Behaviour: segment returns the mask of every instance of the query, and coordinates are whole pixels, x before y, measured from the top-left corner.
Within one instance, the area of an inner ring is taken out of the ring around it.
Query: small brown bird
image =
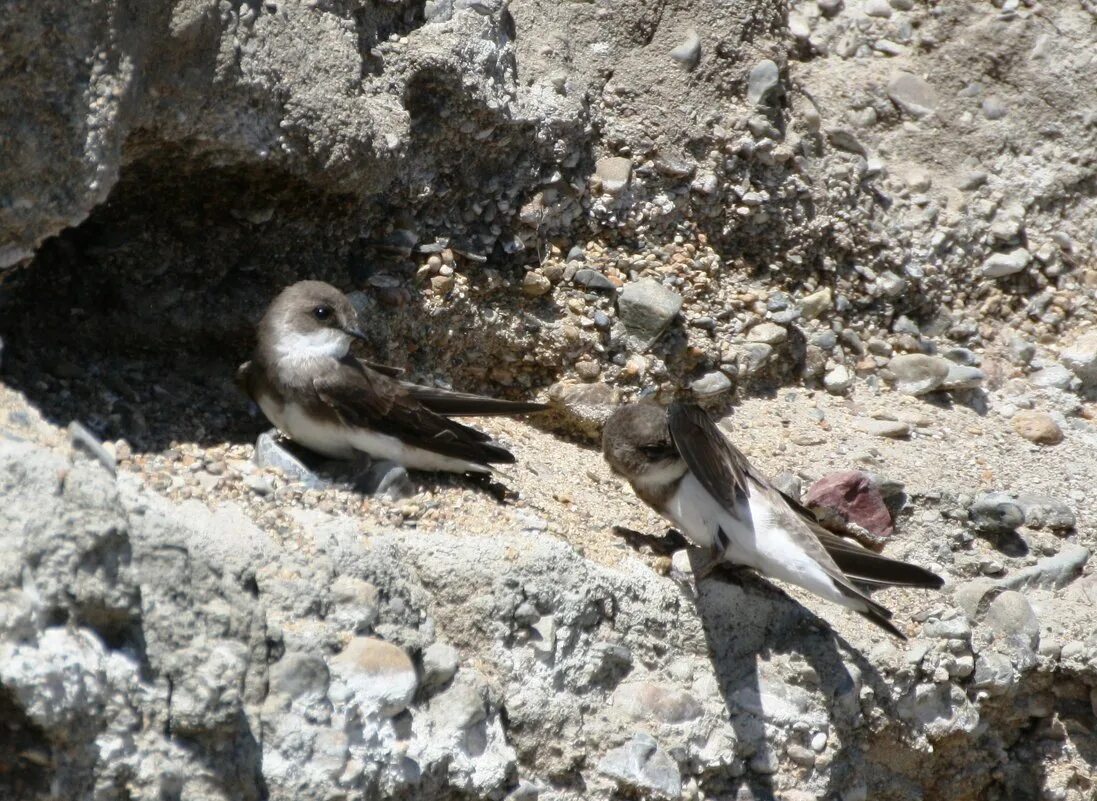
[[[673,403],[667,410],[647,401],[619,408],[606,423],[603,433],[603,453],[611,468],[629,481],[638,497],[675,525],[692,543],[712,551],[715,560],[753,568],[764,575],[794,584],[857,612],[896,637],[906,638],[890,621],[893,614],[852,584],[941,588],[944,580],[926,569],[874,553],[823,528],[808,509],[779,491],[731,444],[702,409],[693,404]]]
[[[359,359],[350,353],[352,340],[365,338],[350,300],[334,286],[318,281],[300,281],[285,289],[272,303],[258,326],[258,341],[252,359],[239,367],[236,381],[273,424],[294,441],[318,453],[335,459],[350,459],[360,452],[379,459],[388,459],[412,469],[484,474],[491,472],[491,463],[514,463],[514,456],[484,433],[448,417],[522,414],[545,410],[546,404],[500,400],[414,384],[399,379],[401,370]]]

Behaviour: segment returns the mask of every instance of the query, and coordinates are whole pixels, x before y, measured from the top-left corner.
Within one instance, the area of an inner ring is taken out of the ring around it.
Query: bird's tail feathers
[[[846,576],[859,582],[883,586],[904,586],[938,589],[945,583],[941,577],[922,567],[878,554],[850,540],[830,532],[817,523],[806,521],[823,547]]]
[[[891,622],[892,614],[888,609],[870,598],[855,587],[842,580],[834,579],[835,584],[841,593],[852,600],[857,601],[864,606],[856,611],[871,622],[894,636],[904,641],[908,638]]]

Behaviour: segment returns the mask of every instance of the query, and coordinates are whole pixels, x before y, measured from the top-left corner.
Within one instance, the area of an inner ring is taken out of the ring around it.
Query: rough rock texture
[[[259,799],[503,797],[512,790],[558,799],[612,797],[616,788],[667,797],[768,797],[993,798],[1003,790],[1036,798],[1046,786],[1064,787],[1063,798],[1085,798],[1092,790],[1094,642],[1063,633],[1094,630],[1091,578],[1074,580],[1089,561],[1089,550],[1073,545],[1006,580],[967,582],[924,608],[917,637],[902,645],[865,633],[852,648],[770,583],[663,578],[635,562],[610,570],[585,559],[567,544],[539,533],[502,532],[490,539],[408,531],[361,537],[353,520],[334,520],[313,530],[313,553],[293,553],[276,544],[232,503],[211,511],[195,500],[176,507],[79,452],[53,448],[9,434],[0,442],[0,483],[8,510],[1,529],[0,691],[11,753],[0,786],[10,798]]]
[[[158,0],[129,15],[109,3],[17,3],[0,23],[0,43],[9,74],[0,93],[6,159],[0,169],[0,263],[35,265],[22,279],[22,298],[48,291],[63,299],[45,315],[16,301],[4,324],[79,351],[102,345],[152,353],[173,364],[179,349],[217,354],[246,350],[250,323],[277,287],[307,273],[361,291],[380,355],[463,384],[514,393],[576,374],[662,392],[720,370],[745,388],[803,379],[817,383],[841,365],[870,376],[890,354],[864,349],[871,340],[903,353],[932,352],[943,334],[967,346],[994,346],[1000,320],[1056,351],[1052,337],[1095,318],[1084,299],[1097,283],[1093,260],[1096,86],[1086,80],[1095,23],[1088,4],[1029,5],[839,3],[690,0],[680,3],[483,2],[273,3],[240,6]],[[683,297],[684,329],[671,329],[643,360],[630,362],[638,342],[614,325],[615,298],[575,279],[580,268],[603,276],[610,287],[656,279]],[[779,347],[743,337],[762,318],[793,329]],[[983,264],[1005,258],[1011,274],[980,279]],[[62,342],[76,315],[82,343]],[[1084,382],[1090,366],[1071,356]]]
[[[812,484],[803,498],[803,503],[831,528],[840,531],[847,531],[878,544],[894,532],[892,514],[885,502],[884,495],[869,475],[860,471],[843,471],[826,475]],[[858,424],[860,430],[879,435],[879,432]]]
[[[711,0],[590,2],[470,0],[222,3],[158,0],[136,4],[15,0],[0,17],[0,322],[0,799],[585,799],[589,797],[1092,800],[1097,759],[1095,514],[1097,136],[1093,2],[914,3],[909,0]],[[512,477],[525,496],[514,506],[495,505],[445,482],[428,493],[404,474],[389,500],[293,480],[294,463],[251,449],[261,428],[230,384],[261,308],[284,283],[308,275],[353,291],[377,358],[407,368],[416,379],[522,397],[551,386],[545,426],[590,440],[619,400],[691,387],[713,405],[739,402],[727,431],[753,460],[788,471],[788,488],[838,470],[869,470],[896,527],[886,552],[928,564],[951,582],[942,594],[887,593],[910,641],[896,644],[831,608],[750,577],[694,582],[688,553],[627,544],[607,532],[618,521],[661,535],[588,450],[520,424],[497,423],[521,455]],[[1010,426],[1043,414],[1063,440],[1040,448]]]

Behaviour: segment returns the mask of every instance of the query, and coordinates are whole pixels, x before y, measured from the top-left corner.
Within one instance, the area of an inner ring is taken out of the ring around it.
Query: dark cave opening
[[[254,326],[268,300],[285,284],[303,277],[319,277],[347,288],[360,217],[358,205],[344,197],[329,197],[287,174],[194,165],[180,152],[170,151],[127,167],[108,199],[83,222],[44,242],[33,261],[0,284],[0,335],[4,339],[3,381],[26,394],[50,421],[62,427],[77,419],[103,440],[125,439],[137,450],[163,450],[173,441],[251,441],[263,425],[249,414],[248,405],[233,383],[234,370],[249,354]]]

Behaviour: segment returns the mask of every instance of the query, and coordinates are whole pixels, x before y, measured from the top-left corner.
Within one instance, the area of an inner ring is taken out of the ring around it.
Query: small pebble
[[[455,278],[451,275],[436,275],[431,278],[431,288],[436,294],[444,296],[448,294],[455,287]]]
[[[251,490],[257,494],[263,496],[270,495],[274,490],[273,484],[270,478],[261,474],[251,474],[243,476],[243,483]]]
[[[1031,255],[1027,249],[1020,247],[1008,252],[991,254],[983,263],[982,276],[988,278],[1001,278],[1021,272],[1027,267],[1031,260]]]
[[[1053,417],[1045,412],[1030,410],[1020,410],[1012,418],[1011,425],[1016,433],[1037,444],[1052,445],[1060,443],[1063,439],[1063,432]]]
[[[926,116],[934,111],[938,103],[938,97],[932,86],[922,78],[911,73],[901,72],[894,76],[887,85],[887,92],[889,97],[896,105],[910,116],[919,119]]]
[[[820,317],[825,312],[829,310],[833,307],[833,300],[832,293],[829,287],[817,291],[800,299],[800,305],[804,318],[813,319]]]
[[[762,343],[773,346],[781,343],[787,340],[788,336],[787,329],[774,323],[765,322],[753,327],[747,332],[747,342]]]
[[[824,386],[828,393],[835,395],[844,395],[851,389],[853,381],[853,376],[845,366],[839,365],[825,374],[824,379]]]
[[[620,194],[626,187],[631,179],[632,166],[630,159],[623,157],[604,157],[597,161],[595,167],[595,175],[600,179],[603,192],[613,195]]]
[[[544,275],[535,271],[530,271],[525,274],[522,284],[522,290],[527,296],[536,297],[544,295],[550,291],[552,287],[551,281]]]
[[[989,120],[1000,120],[1008,114],[1008,109],[998,97],[994,96],[989,96],[983,102],[981,107],[984,117]]]
[[[352,639],[343,650],[329,661],[333,673],[344,681],[365,714],[377,712],[387,717],[393,717],[405,709],[411,701],[418,686],[418,677],[414,665],[405,651],[396,645],[376,638],[359,636]]]
[[[626,285],[618,298],[618,309],[620,318],[632,339],[637,350],[646,350],[680,312],[684,300],[680,294],[651,279],[643,279]]]
[[[1074,373],[1081,381],[1084,387],[1097,386],[1097,331],[1091,331],[1081,336],[1071,345],[1062,351],[1061,357],[1062,363]]]
[[[721,371],[713,371],[696,380],[691,384],[691,388],[696,395],[700,397],[713,397],[727,392],[732,389],[732,384],[728,376]]]
[[[969,517],[976,527],[986,531],[999,532],[1009,532],[1015,530],[1024,524],[1025,518],[1023,511],[1009,494],[1001,492],[981,493],[969,509]]]
[[[905,394],[919,396],[938,389],[945,381],[952,365],[948,360],[938,357],[921,354],[904,354],[892,358],[888,364],[888,369],[896,380],[895,389]]]
[[[457,671],[459,660],[459,654],[453,646],[444,643],[436,642],[426,648],[422,655],[422,682],[424,686],[429,688],[442,686],[450,680]]]
[[[1070,507],[1065,503],[1054,498],[1028,493],[1019,493],[1014,501],[1022,508],[1025,518],[1025,525],[1037,529],[1045,528],[1054,531],[1063,532],[1073,530],[1076,526],[1076,518]]]
[[[1029,380],[1035,387],[1043,388],[1068,389],[1075,379],[1072,373],[1067,368],[1060,364],[1054,364],[1030,374]]]
[[[749,103],[756,106],[763,104],[770,94],[779,86],[780,74],[777,64],[771,60],[766,59],[757,63],[751,70],[748,77],[748,87],[747,98]]]
[[[576,271],[572,279],[575,284],[585,288],[599,291],[616,292],[616,287],[613,282],[602,273],[596,270],[588,268],[584,268]]]
[[[696,31],[691,30],[687,34],[684,40],[676,47],[670,53],[671,58],[688,70],[692,70],[699,61],[701,53],[701,40]]]
[[[593,360],[582,360],[575,364],[576,373],[583,381],[595,381],[601,376],[601,364]]]
[[[951,363],[944,381],[940,384],[940,389],[950,391],[972,389],[979,388],[986,377],[983,371],[977,368],[955,363]]]
[[[898,421],[867,419],[856,419],[853,424],[856,429],[873,435],[888,438],[906,438],[910,436],[911,427],[907,422]]]

